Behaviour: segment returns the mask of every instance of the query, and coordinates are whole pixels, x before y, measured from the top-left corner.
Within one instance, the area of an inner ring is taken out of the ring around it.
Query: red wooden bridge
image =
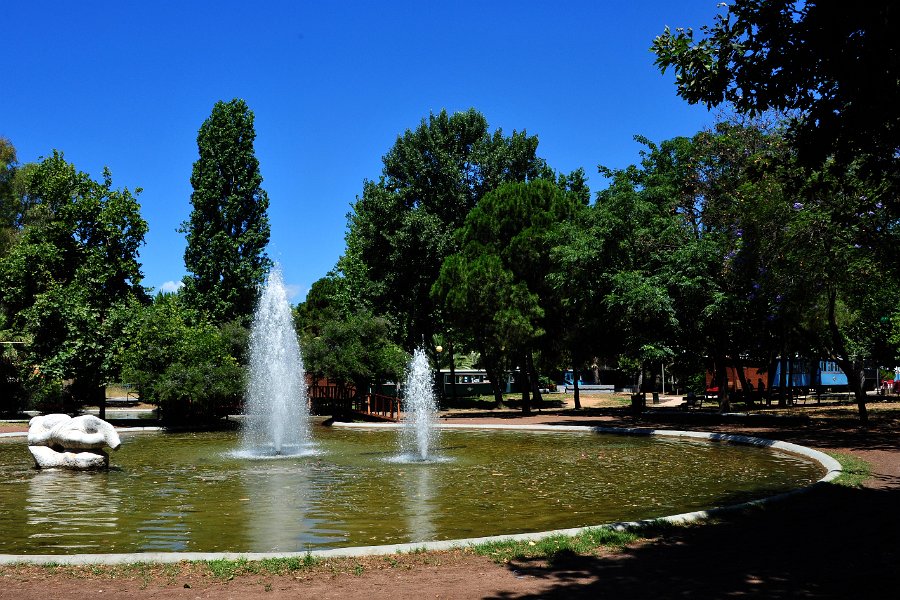
[[[372,393],[358,394],[354,386],[339,384],[325,380],[318,380],[308,386],[308,396],[311,414],[320,415],[328,415],[338,417],[357,417],[368,420],[389,421],[396,422],[400,420],[400,400],[395,397]]]

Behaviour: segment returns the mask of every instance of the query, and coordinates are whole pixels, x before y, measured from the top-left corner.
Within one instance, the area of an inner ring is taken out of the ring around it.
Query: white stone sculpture
[[[38,468],[94,469],[108,467],[109,456],[103,449],[104,445],[116,450],[121,444],[119,435],[109,423],[92,415],[85,415],[73,418],[63,414],[52,414],[32,418],[29,424],[28,440],[29,448]]]

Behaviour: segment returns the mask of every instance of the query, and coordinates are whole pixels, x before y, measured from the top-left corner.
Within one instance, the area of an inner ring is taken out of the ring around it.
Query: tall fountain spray
[[[420,461],[433,460],[434,451],[438,444],[439,430],[437,426],[438,404],[434,393],[432,375],[427,356],[422,348],[417,348],[414,353],[408,369],[404,399],[404,416],[400,439],[401,453],[405,457]]]
[[[245,420],[243,428],[243,452],[257,456],[299,454],[310,441],[308,407],[303,362],[280,267],[276,265],[270,272],[260,296],[252,324],[250,340],[250,370],[245,403]]]

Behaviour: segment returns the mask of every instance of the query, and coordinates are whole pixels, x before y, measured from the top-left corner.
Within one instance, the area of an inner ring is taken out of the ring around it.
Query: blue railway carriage
[[[840,368],[835,361],[826,360],[819,361],[818,386],[825,388],[833,388],[846,389],[848,386],[848,380],[847,376]]]
[[[834,360],[827,360],[811,361],[801,358],[793,359],[780,359],[776,365],[774,376],[770,382],[770,388],[777,389],[781,387],[781,371],[783,367],[789,376],[788,386],[792,388],[814,388],[818,390],[842,390],[848,388],[848,380],[846,375]]]

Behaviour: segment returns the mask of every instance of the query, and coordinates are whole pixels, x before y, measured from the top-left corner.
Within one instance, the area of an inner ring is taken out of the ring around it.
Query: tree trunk
[[[768,359],[768,365],[767,376],[768,388],[762,396],[761,401],[765,401],[766,406],[771,406],[772,393],[775,383],[775,376],[778,357],[770,351]]]
[[[534,364],[533,355],[530,351],[527,356],[529,376],[533,398],[535,403],[540,405],[543,400],[539,385],[539,375]]]
[[[736,353],[734,360],[735,368],[743,393],[745,401],[749,407],[753,405],[752,381],[749,385],[744,370],[744,365],[740,355]]]
[[[644,410],[646,406],[644,383],[644,376],[645,366],[642,361],[639,368],[639,372],[637,380],[637,391],[631,395],[631,404],[632,416],[636,422]]]
[[[580,402],[579,379],[579,371],[576,366],[573,365],[573,397],[575,409],[580,410],[582,407]]]
[[[849,388],[853,393],[857,403],[861,425],[868,427],[868,420],[865,389],[863,384],[864,376],[862,361],[854,361],[850,359],[847,353],[843,338],[838,327],[835,314],[836,298],[836,292],[832,290],[829,294],[828,316],[829,322],[829,327],[836,355],[835,359],[841,368],[847,376]],[[859,363],[858,369],[854,363]]]
[[[788,405],[794,405],[794,392],[795,370],[795,362],[792,357],[788,356],[788,383],[786,388],[787,394]]]
[[[492,391],[494,398],[494,402],[495,408],[501,408],[503,405],[503,390],[500,379],[501,372],[495,367],[487,362],[485,362],[485,368],[487,376],[491,384]]]
[[[717,353],[714,361],[716,372],[717,387],[719,388],[719,410],[721,413],[730,412],[730,396],[728,387],[727,368],[727,363],[724,356]]]
[[[98,406],[99,410],[99,418],[106,421],[106,391],[105,386],[101,385],[95,388],[95,394],[96,402]]]
[[[530,391],[529,386],[527,381],[525,381],[521,384],[523,385],[522,390],[521,409],[523,415],[531,415],[530,400]]]
[[[521,388],[522,400],[521,408],[524,415],[531,415],[530,400],[530,379],[527,367],[527,356],[523,356],[520,365],[518,380]]]
[[[786,345],[782,343],[782,352],[779,358],[779,388],[778,403],[779,407],[784,407],[786,404],[786,399],[785,394],[787,385],[787,371],[788,364],[786,361]]]

